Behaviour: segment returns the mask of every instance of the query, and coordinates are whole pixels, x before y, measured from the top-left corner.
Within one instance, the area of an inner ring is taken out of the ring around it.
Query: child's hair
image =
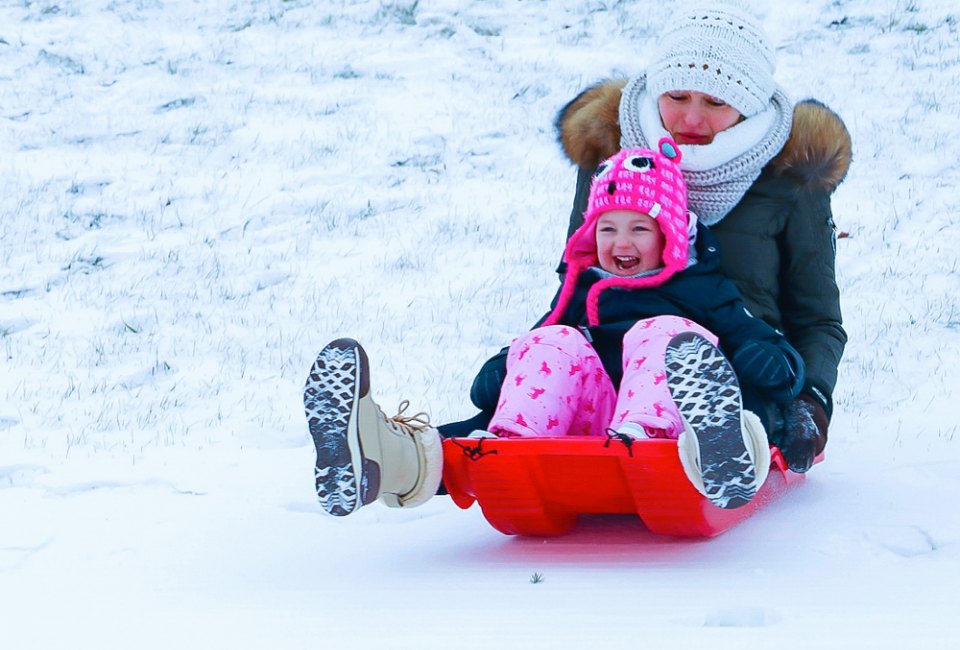
[[[663,267],[653,274],[635,278],[614,277],[602,279],[591,288],[587,298],[587,311],[589,324],[598,324],[597,301],[600,292],[610,287],[641,288],[660,285],[687,265],[693,224],[688,216],[686,186],[678,164],[681,158],[680,150],[671,138],[662,138],[657,150],[633,148],[625,149],[602,163],[595,172],[583,224],[568,241],[563,258],[568,266],[562,290],[556,306],[543,325],[550,325],[558,322],[573,295],[579,273],[590,267],[599,265],[596,238],[597,221],[603,213],[616,210],[630,210],[647,214],[657,222],[664,236],[665,242],[662,258]]]

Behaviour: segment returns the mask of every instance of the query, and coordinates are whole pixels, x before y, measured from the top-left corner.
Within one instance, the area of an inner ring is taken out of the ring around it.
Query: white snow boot
[[[678,449],[684,470],[696,488],[718,507],[730,509],[743,506],[754,497],[769,469],[770,455],[762,425],[753,413],[744,416],[738,381],[732,367],[719,349],[700,334],[685,331],[672,338],[664,352],[668,386],[686,427],[678,440]]]
[[[316,491],[322,507],[332,515],[345,516],[378,499],[391,507],[410,507],[421,505],[436,493],[442,476],[442,444],[439,434],[422,413],[411,416],[402,415],[409,403],[404,401],[397,416],[387,417],[371,397],[368,358],[359,343],[351,339],[339,339],[330,343],[321,351],[311,369],[304,390],[304,406],[309,429],[317,451],[315,470]]]

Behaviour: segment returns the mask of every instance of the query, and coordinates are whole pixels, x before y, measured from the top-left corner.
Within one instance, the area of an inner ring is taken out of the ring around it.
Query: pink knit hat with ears
[[[647,214],[657,222],[664,236],[665,242],[662,258],[663,267],[649,275],[637,278],[619,277],[604,278],[592,286],[587,297],[587,312],[589,325],[599,324],[598,303],[600,291],[610,288],[637,289],[661,285],[688,264],[691,222],[688,217],[686,185],[679,167],[681,152],[672,138],[662,138],[656,150],[636,148],[623,150],[600,164],[593,178],[583,225],[569,238],[563,257],[567,270],[560,296],[554,309],[542,325],[551,325],[559,322],[574,293],[579,273],[592,266],[599,266],[596,237],[597,221],[602,214],[616,210],[630,210]]]

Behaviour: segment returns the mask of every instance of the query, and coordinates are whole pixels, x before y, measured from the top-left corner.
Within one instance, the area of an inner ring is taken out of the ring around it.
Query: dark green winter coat
[[[769,163],[738,204],[720,222],[710,227],[721,246],[721,270],[736,283],[750,312],[782,332],[803,357],[808,375],[804,391],[817,399],[830,417],[839,362],[847,339],[842,324],[838,287],[835,278],[836,233],[829,197],[843,179],[851,159],[851,140],[840,118],[823,104],[808,99],[795,107],[791,134],[782,151]],[[620,140],[618,116],[620,94],[626,80],[607,81],[585,90],[561,111],[556,122],[561,145],[578,170],[576,193],[567,237],[583,222],[591,178],[599,162],[618,152]]]

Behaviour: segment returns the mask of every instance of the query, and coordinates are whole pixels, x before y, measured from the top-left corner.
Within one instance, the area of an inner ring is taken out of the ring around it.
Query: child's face
[[[665,239],[657,222],[646,214],[630,210],[617,210],[604,213],[598,219],[596,234],[598,257],[601,268],[617,276],[631,276],[644,271],[654,270],[662,266],[662,256],[665,243]]]

